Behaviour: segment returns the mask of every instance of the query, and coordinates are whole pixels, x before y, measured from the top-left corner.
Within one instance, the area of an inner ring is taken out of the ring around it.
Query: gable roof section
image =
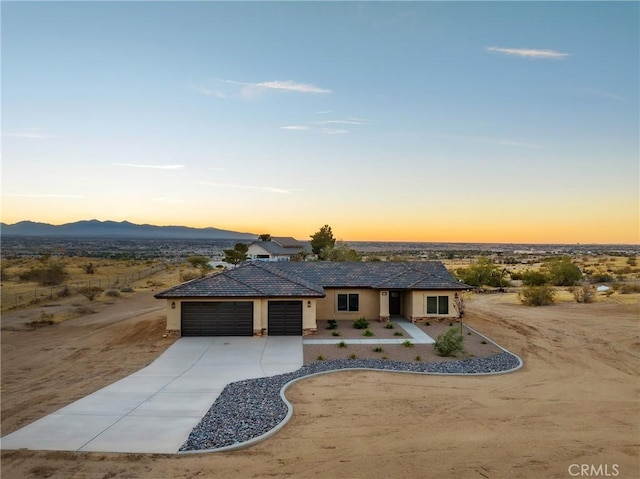
[[[302,276],[315,283],[328,288],[357,288],[392,289],[417,289],[421,290],[436,289],[454,289],[458,290],[469,289],[468,285],[461,283],[454,278],[441,262],[288,262],[272,264],[276,268]]]
[[[304,248],[304,245],[293,237],[272,237],[271,242],[275,243],[284,248],[291,248],[300,249]]]
[[[237,268],[212,276],[188,282],[157,294],[155,298],[238,297],[325,297],[324,288],[362,288],[385,289],[426,290],[463,290],[472,288],[456,280],[440,262],[266,262],[257,261],[245,263]]]
[[[296,277],[281,271],[271,269],[265,263],[256,262],[254,263],[247,263],[237,268],[225,271],[215,275],[187,282],[155,295],[156,298],[198,298],[221,297],[321,297],[325,295],[322,287],[308,281],[304,278]]]

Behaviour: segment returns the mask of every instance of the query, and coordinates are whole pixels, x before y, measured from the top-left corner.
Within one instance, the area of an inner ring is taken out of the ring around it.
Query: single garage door
[[[285,336],[302,335],[302,301],[269,301],[268,306],[268,335],[273,336]]]
[[[253,336],[253,302],[183,302],[181,308],[181,336]]]

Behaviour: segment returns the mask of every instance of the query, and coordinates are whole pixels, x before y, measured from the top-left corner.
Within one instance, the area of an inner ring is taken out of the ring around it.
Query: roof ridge
[[[275,275],[292,282],[310,289],[315,291],[324,293],[324,287],[312,282],[305,278],[300,276],[281,269],[278,266],[270,264],[267,262],[262,261],[258,261],[254,263],[251,263]]]
[[[417,268],[412,265],[407,265],[407,267],[425,276],[430,276],[452,284],[456,284],[458,285],[463,284],[455,279],[452,275],[446,268],[442,262],[434,261],[428,261],[422,263],[428,263],[436,265],[440,265],[444,270],[445,275],[437,272],[427,272],[421,271]],[[414,285],[420,281],[416,281],[410,284]]]

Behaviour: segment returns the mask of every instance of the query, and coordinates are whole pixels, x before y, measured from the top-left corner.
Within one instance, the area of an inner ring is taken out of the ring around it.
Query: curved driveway
[[[234,381],[276,375],[297,370],[303,365],[302,337],[203,337],[179,339],[149,366],[2,438],[0,444],[2,449],[18,449],[148,453],[176,453],[191,431],[208,410],[226,385]]]

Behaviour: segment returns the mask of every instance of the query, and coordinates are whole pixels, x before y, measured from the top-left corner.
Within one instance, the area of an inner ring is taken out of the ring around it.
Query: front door
[[[390,315],[401,315],[401,291],[390,291],[389,304],[389,311]]]

